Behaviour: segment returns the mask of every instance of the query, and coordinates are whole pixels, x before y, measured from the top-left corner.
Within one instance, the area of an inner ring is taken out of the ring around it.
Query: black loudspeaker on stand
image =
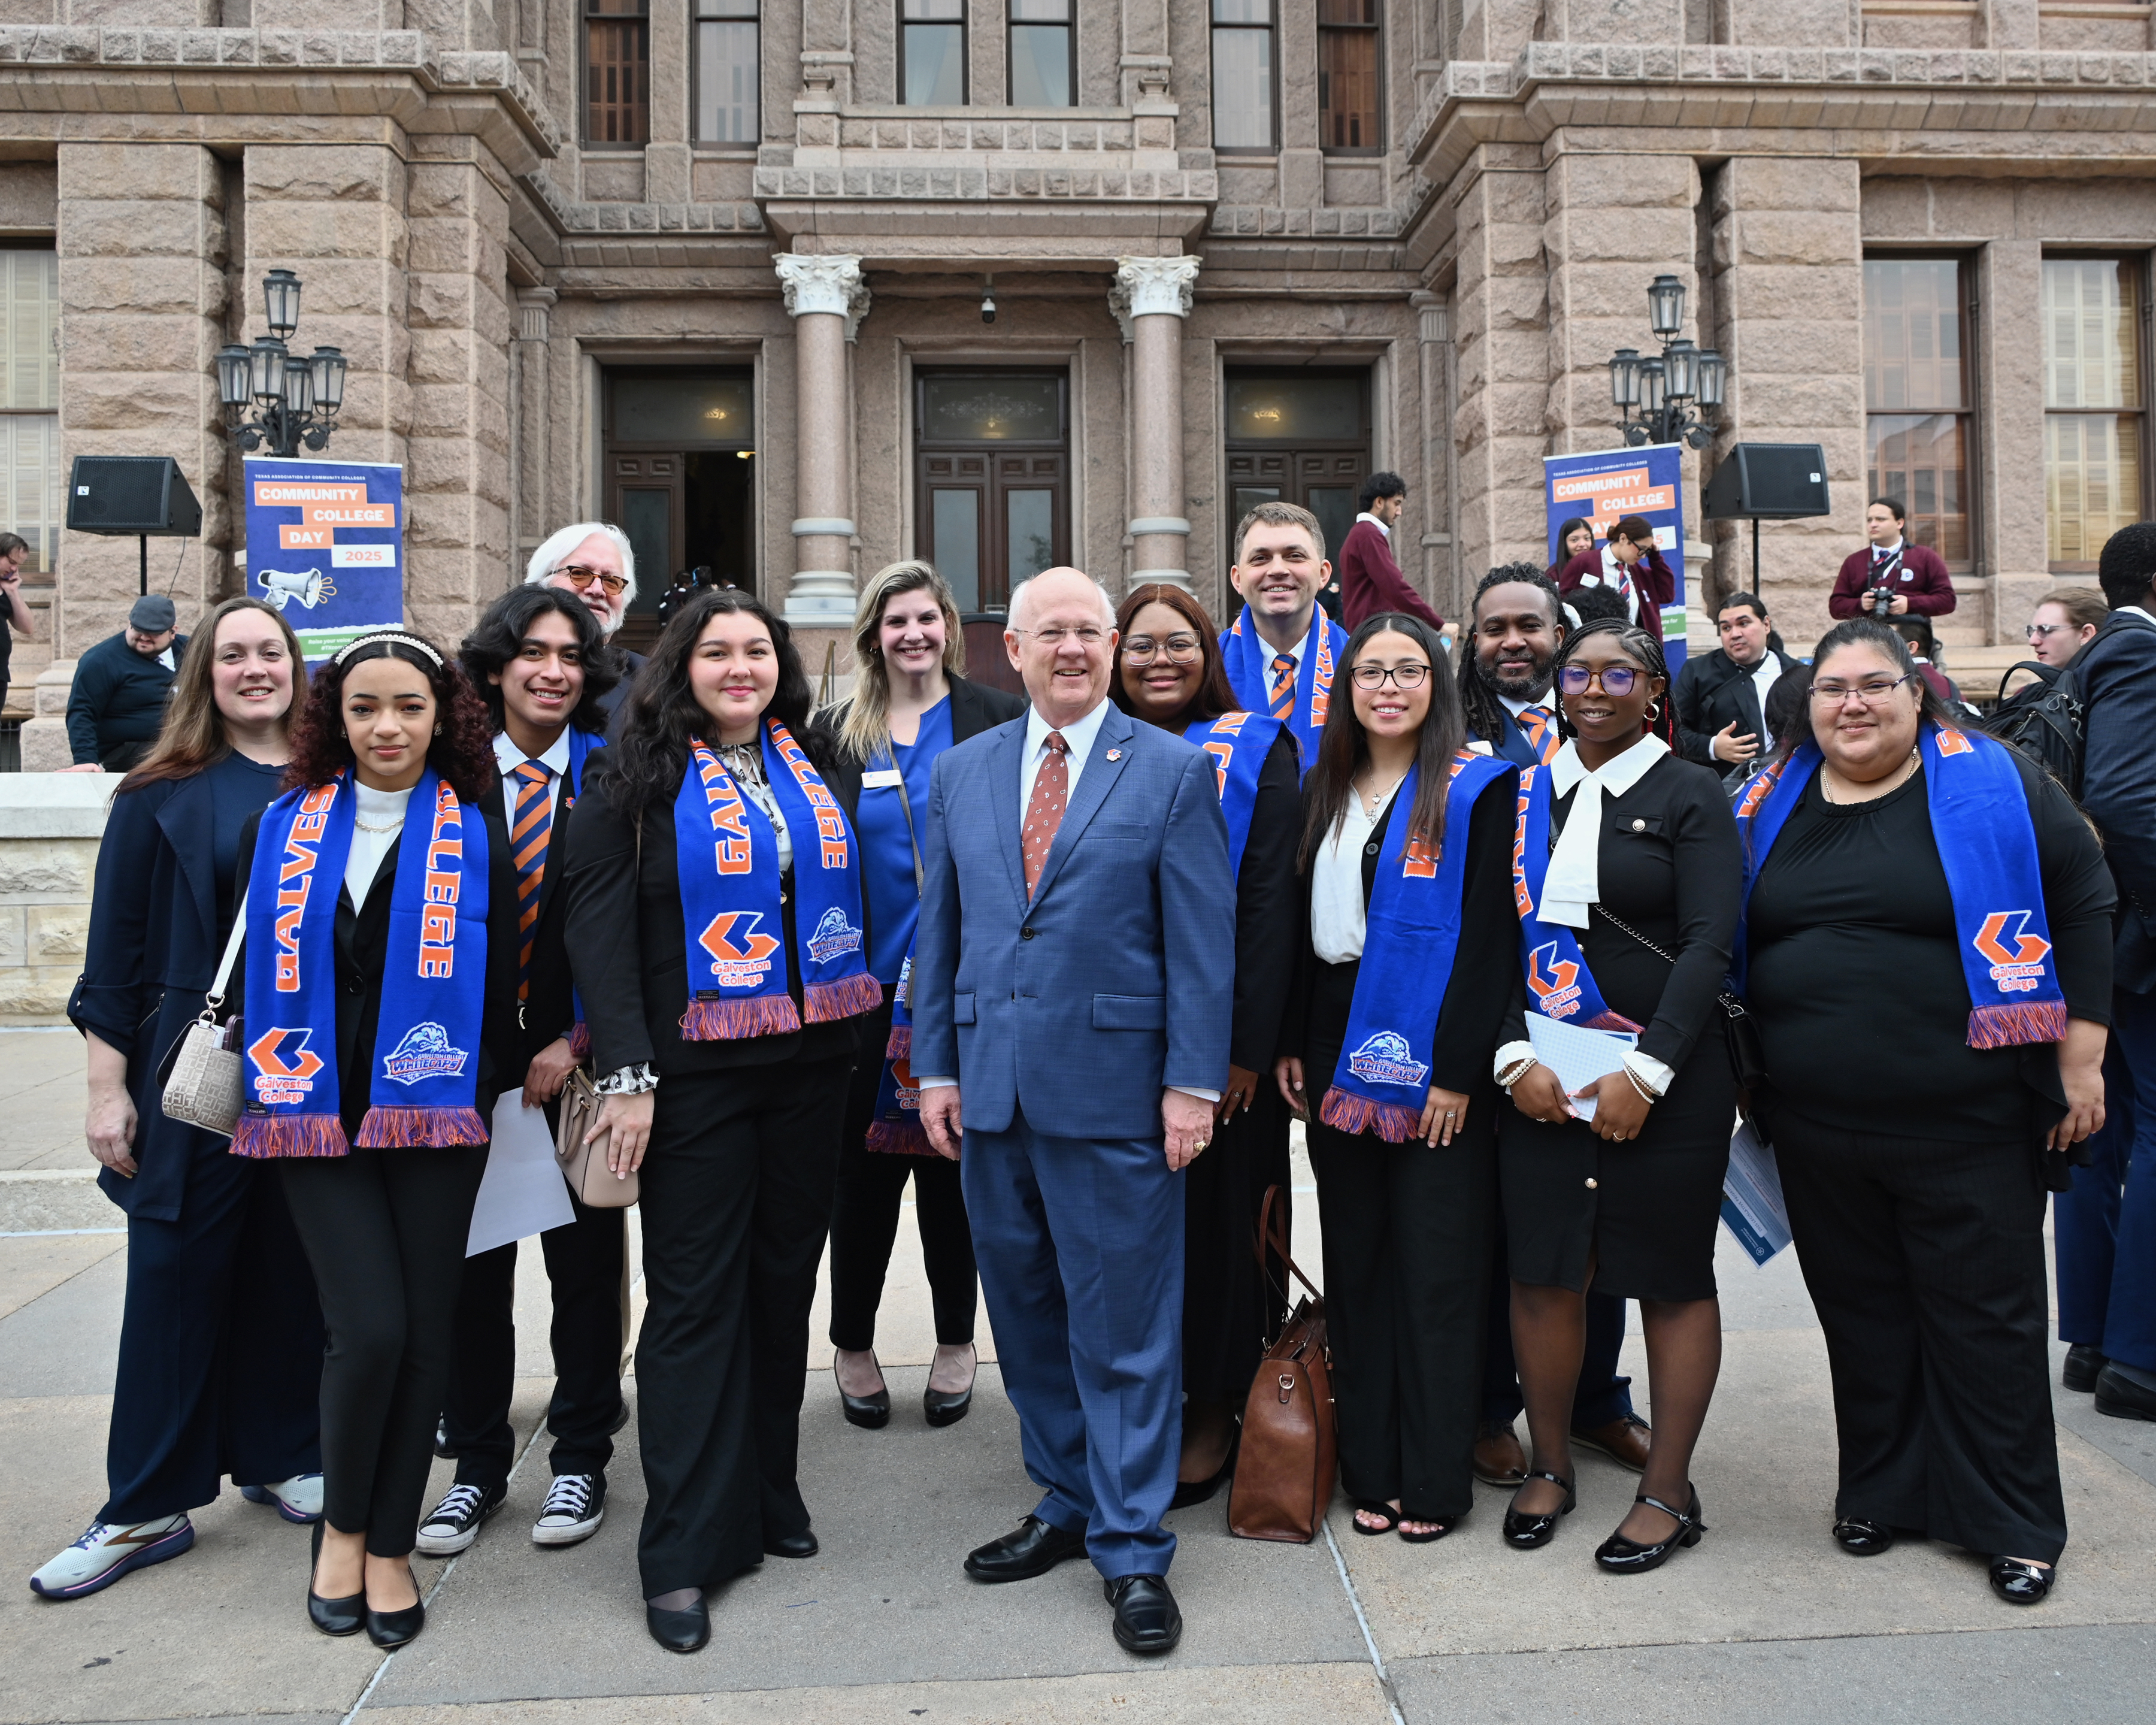
[[[141,592],[147,593],[147,536],[198,536],[202,524],[202,508],[176,461],[171,457],[83,455],[74,458],[69,478],[66,526],[69,530],[107,536],[136,536],[141,540]]]
[[[1703,492],[1702,518],[1750,520],[1753,525],[1753,592],[1758,592],[1760,572],[1759,521],[1763,519],[1800,519],[1823,516],[1831,513],[1824,447],[1816,444],[1740,443],[1733,446],[1720,462]]]

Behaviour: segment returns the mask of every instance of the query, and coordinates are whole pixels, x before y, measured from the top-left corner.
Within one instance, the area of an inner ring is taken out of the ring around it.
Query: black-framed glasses
[[[1814,700],[1839,706],[1852,696],[1858,697],[1868,708],[1883,706],[1902,684],[1913,681],[1917,673],[1891,679],[1882,678],[1868,679],[1861,684],[1849,685],[1831,682],[1815,684],[1810,692]]]
[[[1127,662],[1142,666],[1151,663],[1158,656],[1164,656],[1170,664],[1183,665],[1198,661],[1203,648],[1198,636],[1189,634],[1177,634],[1158,639],[1143,635],[1129,638],[1123,644],[1123,656]]]
[[[1366,691],[1378,691],[1389,679],[1401,691],[1411,690],[1420,686],[1430,674],[1429,665],[1410,663],[1392,667],[1366,664],[1353,666],[1351,674],[1354,685]]]
[[[572,590],[580,590],[598,581],[609,596],[619,595],[627,587],[627,579],[624,576],[605,572],[584,565],[567,564],[553,570],[551,578],[567,578]]]
[[[1579,665],[1565,665],[1557,674],[1557,685],[1563,694],[1577,696],[1586,692],[1591,682],[1598,680],[1607,696],[1621,698],[1630,695],[1643,673],[1625,665],[1609,665],[1598,672]]]

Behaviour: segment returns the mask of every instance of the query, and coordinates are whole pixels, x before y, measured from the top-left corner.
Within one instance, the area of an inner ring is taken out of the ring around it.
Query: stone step
[[[126,1228],[126,1217],[96,1185],[97,1168],[57,1170],[20,1170],[0,1172],[0,1235],[115,1230]]]

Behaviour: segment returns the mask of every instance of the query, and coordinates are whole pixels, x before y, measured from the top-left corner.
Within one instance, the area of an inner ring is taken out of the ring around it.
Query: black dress
[[[1716,774],[1672,754],[1661,758],[1621,797],[1604,790],[1598,864],[1601,901],[1624,922],[1676,958],[1675,967],[1598,915],[1579,937],[1584,957],[1606,1003],[1645,1028],[1639,1051],[1671,1067],[1676,1076],[1635,1140],[1606,1143],[1585,1121],[1544,1123],[1508,1104],[1502,1112],[1500,1165],[1511,1273],[1519,1283],[1584,1289],[1592,1258],[1594,1289],[1621,1298],[1683,1301],[1714,1296],[1713,1252],[1737,1093],[1715,999],[1724,984],[1741,894],[1740,849],[1732,816]],[[1502,1040],[1527,1040],[1517,947],[1511,957],[1512,1005]],[[1554,800],[1550,821],[1553,845],[1574,799]]]

